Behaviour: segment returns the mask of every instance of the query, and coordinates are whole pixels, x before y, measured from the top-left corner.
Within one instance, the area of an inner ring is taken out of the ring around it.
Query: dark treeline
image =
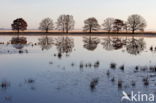
[[[122,19],[110,18],[106,18],[102,24],[102,25],[99,24],[97,19],[95,17],[91,17],[85,20],[84,23],[83,31],[86,32],[91,33],[99,30],[103,30],[107,32],[108,33],[117,33],[117,34],[122,32],[126,33],[130,33],[130,32],[134,34],[136,31],[143,32],[146,26],[147,26],[146,21],[143,17],[137,14],[132,14],[134,15],[129,16],[127,20],[128,21],[120,20]],[[53,19],[49,18],[46,18],[41,21],[39,26],[39,30],[45,31],[47,34],[49,31],[50,30],[55,30],[62,31],[62,33],[67,33],[71,30],[74,30],[75,20],[74,22],[74,17],[71,15],[60,15],[57,20],[56,25],[54,25]],[[27,26],[28,26],[27,22],[22,18],[17,18],[19,19],[14,20],[12,24],[11,25],[13,30],[17,31],[19,33],[21,31],[27,30]]]

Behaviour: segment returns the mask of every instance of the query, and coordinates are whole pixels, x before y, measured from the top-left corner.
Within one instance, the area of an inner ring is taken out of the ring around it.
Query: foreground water
[[[87,36],[81,37],[83,36],[23,36],[27,39],[27,44],[11,44],[12,36],[0,36],[0,103],[68,103],[121,103],[122,92],[125,91],[130,95],[131,91],[145,93],[150,94],[148,93],[156,94],[156,38],[142,37],[114,37]],[[129,101],[122,101],[127,103]]]

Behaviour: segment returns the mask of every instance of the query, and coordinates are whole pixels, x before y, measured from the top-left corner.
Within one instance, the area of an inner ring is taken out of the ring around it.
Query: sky
[[[49,17],[53,19],[54,23],[56,23],[58,17],[62,14],[69,14],[74,16],[75,23],[75,29],[82,29],[82,28],[84,24],[84,20],[90,17],[94,17],[98,19],[99,24],[102,24],[104,20],[108,17],[112,17],[121,19],[125,20],[132,14],[138,14],[142,16],[146,19],[147,23],[148,26],[147,26],[146,30],[156,30],[156,12],[155,14],[156,6],[156,0],[0,0],[0,28],[11,28],[11,24],[15,18],[23,18],[27,21],[28,25],[28,29],[37,29],[41,20],[47,17]]]

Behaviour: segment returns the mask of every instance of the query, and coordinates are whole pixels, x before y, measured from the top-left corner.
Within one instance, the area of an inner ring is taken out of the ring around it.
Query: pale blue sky
[[[60,14],[69,14],[73,15],[76,22],[75,29],[79,29],[83,26],[83,22],[86,18],[91,17],[95,17],[99,20],[99,24],[102,24],[103,20],[108,17],[112,17],[119,18],[125,20],[127,19],[129,15],[134,14],[140,14],[147,20],[148,24],[147,30],[156,30],[156,16],[155,12],[156,8],[156,0],[0,0],[1,1],[0,6],[0,28],[10,28],[10,25],[15,18],[21,17],[25,19],[28,23],[29,24],[28,28],[38,28],[38,26],[41,20],[46,17],[50,17],[56,22],[57,19]]]

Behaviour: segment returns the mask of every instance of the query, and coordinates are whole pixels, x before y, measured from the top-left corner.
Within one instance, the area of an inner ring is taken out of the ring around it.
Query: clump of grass
[[[54,58],[55,57],[58,55],[54,54]]]
[[[136,66],[134,72],[135,73],[139,71],[139,66]]]
[[[19,54],[22,54],[23,52],[23,50],[19,50]]]
[[[113,82],[115,82],[115,78],[114,77],[110,80]]]
[[[88,65],[91,69],[92,65],[90,62]]]
[[[111,69],[116,69],[116,63],[111,63],[110,66]]]
[[[151,51],[153,51],[153,47],[151,45],[150,50]]]
[[[86,64],[85,67],[88,68],[88,64]]]
[[[123,81],[122,80],[118,80],[118,88],[122,88],[123,86]]]
[[[58,58],[62,58],[62,54],[60,53],[58,53]]]
[[[151,66],[149,67],[150,71],[151,72],[156,72],[156,66]]]
[[[49,64],[53,64],[52,60],[51,62],[50,60]]]
[[[147,86],[149,85],[149,81],[147,76],[146,78],[143,78],[144,85]]]
[[[80,68],[83,68],[84,67],[83,63],[80,63]]]
[[[71,66],[74,67],[76,65],[73,63],[71,63]]]
[[[96,88],[97,84],[98,84],[99,79],[97,78],[93,79],[90,83],[90,86],[91,90],[97,89]]]
[[[99,67],[100,63],[99,61],[98,61],[94,63],[94,67],[97,68]]]
[[[38,43],[34,43],[35,47],[37,44]]]
[[[132,81],[131,84],[134,88],[136,85],[135,81]]]
[[[31,84],[35,82],[35,80],[33,79],[29,79],[25,81],[30,84]]]
[[[148,67],[145,66],[140,69],[140,70],[144,72],[149,69],[148,68]]]
[[[100,65],[100,62],[98,61],[94,63],[97,65]]]
[[[125,68],[123,64],[122,66],[118,67],[120,68],[120,70],[124,71]]]
[[[139,70],[139,66],[136,66],[135,69],[137,72]]]
[[[1,88],[5,88],[5,89],[9,87],[10,85],[10,83],[6,81],[2,81],[4,82],[1,82],[0,86]]]
[[[108,76],[110,76],[110,71],[108,70],[106,74]]]

